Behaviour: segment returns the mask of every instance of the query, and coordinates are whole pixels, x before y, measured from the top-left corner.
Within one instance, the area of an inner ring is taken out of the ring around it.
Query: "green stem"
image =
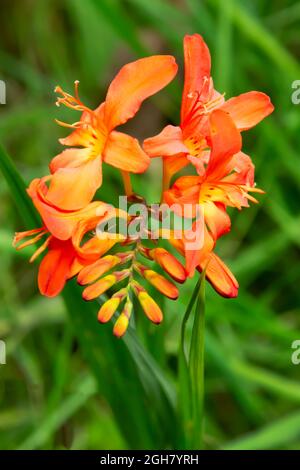
[[[191,380],[192,410],[192,428],[191,449],[203,449],[203,433],[204,411],[204,350],[205,328],[205,270],[200,277],[200,287],[196,307],[191,342],[189,362],[189,368]]]

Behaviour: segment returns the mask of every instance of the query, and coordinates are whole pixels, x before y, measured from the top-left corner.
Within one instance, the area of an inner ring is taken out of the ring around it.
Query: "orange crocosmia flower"
[[[156,137],[149,138],[144,141],[144,148],[150,157],[161,156],[165,158],[167,176],[170,177],[190,162],[196,164],[207,163],[209,156],[207,149],[210,145],[209,138],[210,131],[209,126],[209,117],[213,110],[220,109],[228,113],[239,131],[244,131],[254,126],[271,113],[274,109],[269,97],[264,93],[253,91],[243,94],[225,101],[223,96],[214,89],[212,78],[210,77],[211,61],[209,50],[202,37],[198,34],[184,36],[184,45],[185,78],[182,98],[180,126],[167,125]]]
[[[230,219],[226,211],[227,206],[235,207],[239,209],[248,206],[248,200],[258,202],[248,192],[263,192],[254,186],[254,167],[249,156],[240,151],[241,145],[241,136],[227,113],[222,110],[216,110],[211,113],[210,120],[211,134],[210,138],[212,147],[210,159],[203,172],[201,167],[199,176],[184,176],[177,179],[172,188],[164,192],[164,200],[176,213],[179,209],[181,215],[189,203],[194,209],[191,213],[191,217],[197,217],[200,231],[204,229],[205,222],[215,240],[230,230]]]
[[[14,238],[13,245],[19,250],[28,246],[36,243],[44,237],[46,238],[42,245],[36,250],[30,260],[31,263],[42,253],[47,249],[48,251],[40,263],[38,277],[38,286],[41,294],[50,297],[58,295],[63,288],[67,280],[78,274],[82,269],[87,267],[97,259],[108,251],[116,242],[112,240],[95,240],[95,237],[88,240],[82,246],[76,245],[85,234],[81,229],[79,236],[76,229],[71,239],[61,240],[50,234],[44,226],[30,231],[16,233]]]
[[[82,112],[81,119],[72,125],[65,124],[57,121],[61,124],[75,129],[68,137],[59,140],[62,144],[73,147],[64,151],[53,159],[50,164],[50,170],[53,175],[49,186],[48,199],[51,203],[65,210],[77,210],[87,205],[92,199],[96,191],[102,185],[102,161],[124,171],[136,173],[143,173],[147,168],[150,161],[148,156],[143,150],[136,139],[114,129],[126,122],[136,114],[144,100],[159,91],[173,79],[177,71],[177,65],[173,56],[150,56],[125,65],[120,71],[110,85],[104,102],[93,111],[81,102],[78,93],[78,82],[75,82],[75,93],[74,97],[57,87],[56,91],[63,96],[57,100],[58,106],[62,103],[69,107]]]
[[[38,278],[39,289],[42,294],[51,297],[56,296],[63,288],[67,280],[77,274],[86,265],[93,262],[111,248],[119,239],[99,239],[94,236],[82,244],[85,235],[96,227],[98,223],[104,221],[112,209],[109,205],[102,202],[96,202],[89,204],[86,208],[76,211],[62,211],[47,202],[47,178],[33,180],[28,189],[28,193],[41,216],[44,224],[41,228],[15,233],[13,244],[18,250],[37,243],[44,238],[43,242],[37,249],[29,261],[34,261],[40,254],[48,250],[40,264]]]

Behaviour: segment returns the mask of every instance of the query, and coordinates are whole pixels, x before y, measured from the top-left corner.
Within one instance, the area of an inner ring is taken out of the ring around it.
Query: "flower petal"
[[[144,151],[151,157],[166,156],[172,156],[181,153],[189,153],[189,150],[183,142],[182,131],[180,127],[176,127],[171,125],[168,125],[157,135],[153,137],[146,139],[143,144]]]
[[[150,163],[150,159],[140,146],[137,139],[131,137],[126,134],[116,131],[112,131],[109,136],[103,153],[103,158],[104,162],[122,170],[123,170],[135,173],[142,173],[147,169]]]
[[[233,156],[229,163],[228,168],[228,175],[222,181],[229,183],[249,186],[252,187],[254,186],[254,176],[255,168],[250,157],[243,152],[239,152]]]
[[[210,123],[211,133],[210,137],[212,150],[209,162],[207,168],[207,173],[209,181],[219,179],[226,175],[226,167],[229,158],[230,158],[241,150],[242,142],[241,135],[229,114],[223,110],[217,109],[210,114]]]
[[[48,189],[45,183],[46,178],[41,179],[34,179],[31,183],[27,191],[33,202],[33,203],[40,214],[47,229],[52,235],[61,240],[66,240],[71,237],[79,221],[83,222],[88,219],[98,216],[99,218],[107,212],[107,205],[101,202],[93,202],[82,209],[78,211],[62,211],[55,207],[50,205],[47,200],[46,197]]]
[[[221,296],[231,298],[237,297],[239,285],[236,279],[229,269],[225,264],[218,256],[211,252],[208,259],[207,259],[201,262],[199,269],[201,272],[206,265],[206,277],[213,287]],[[207,263],[209,258],[208,265]]]
[[[211,62],[209,49],[203,39],[198,33],[193,35],[186,35],[184,39],[184,55],[185,71],[184,86],[181,111],[181,122],[183,122],[190,112],[194,102],[195,97],[205,102],[209,91]]]
[[[220,237],[226,233],[230,231],[231,223],[230,218],[225,209],[224,205],[212,202],[206,202],[204,207],[205,215],[205,221],[214,239],[216,240]]]
[[[39,267],[38,282],[39,289],[42,294],[49,297],[53,297],[59,294],[63,288],[67,279],[68,279],[72,264],[75,257],[75,252],[70,241],[61,241],[53,238],[49,244],[49,251],[42,260]]]
[[[70,168],[68,167],[74,168],[79,167],[87,161],[90,154],[90,150],[86,148],[84,149],[71,148],[65,150],[53,158],[50,163],[49,166],[50,171],[52,174],[62,168]]]
[[[164,162],[166,174],[167,174],[168,178],[170,178],[176,173],[189,164],[189,161],[187,155],[183,153],[172,156],[169,156],[164,158]]]
[[[102,166],[101,157],[97,156],[88,159],[82,162],[80,166],[73,167],[69,166],[58,169],[52,176],[47,196],[47,200],[53,205],[57,206],[63,210],[77,210],[86,206],[92,199],[96,191],[102,185]],[[79,149],[78,152],[85,154],[87,149]]]
[[[225,102],[225,103],[221,108],[229,113],[239,131],[243,131],[253,127],[274,111],[274,107],[268,95],[261,92],[252,91],[232,98]]]
[[[199,212],[197,217],[190,230],[185,230],[183,237],[184,253],[186,263],[185,267],[189,277],[193,277],[195,269],[199,264],[202,259],[206,257],[208,252],[212,251],[214,246],[214,242],[211,235],[208,231],[204,223],[204,217],[203,210]]]
[[[105,102],[105,112],[104,120],[107,127],[111,130],[117,126],[124,123],[135,115],[145,99],[156,93],[164,87],[173,79],[177,72],[177,66],[174,57],[165,55],[158,55],[140,59],[123,66],[109,87]]]

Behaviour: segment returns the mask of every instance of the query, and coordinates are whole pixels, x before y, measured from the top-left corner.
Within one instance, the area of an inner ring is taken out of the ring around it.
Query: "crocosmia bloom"
[[[167,125],[159,135],[145,140],[144,145],[145,151],[152,157],[162,156],[165,160],[165,177],[168,182],[172,175],[190,162],[199,166],[207,161],[209,155],[207,151],[210,145],[210,115],[216,108],[228,113],[236,128],[241,132],[254,126],[273,111],[273,106],[266,94],[255,91],[245,93],[225,101],[225,97],[214,89],[213,81],[210,75],[211,65],[210,52],[202,37],[198,34],[184,36],[184,55],[185,73],[184,86],[182,98],[180,126]]]
[[[175,208],[180,207],[184,208],[189,203],[194,209],[193,217],[197,216],[198,230],[204,230],[205,223],[215,241],[230,230],[230,218],[226,211],[227,206],[239,208],[248,207],[248,200],[258,202],[249,192],[263,192],[254,186],[254,167],[249,156],[240,151],[241,147],[241,139],[238,131],[227,114],[221,110],[215,110],[210,117],[211,127],[214,131],[211,135],[211,156],[203,172],[202,166],[198,176],[183,176],[177,179],[171,188],[164,193],[164,201]],[[192,272],[198,264],[188,262],[188,273]],[[199,250],[203,247],[199,245]]]
[[[96,191],[102,185],[102,161],[124,171],[136,173],[141,173],[146,170],[150,162],[149,157],[141,147],[136,139],[124,133],[114,130],[118,126],[122,125],[134,116],[145,99],[159,91],[171,81],[177,72],[177,66],[173,57],[169,56],[152,56],[135,61],[124,66],[109,86],[105,101],[93,110],[84,105],[78,95],[78,82],[75,82],[75,96],[66,93],[60,87],[56,87],[56,92],[62,95],[57,101],[58,105],[63,104],[82,113],[79,121],[71,125],[60,123],[75,130],[68,137],[60,139],[61,143],[71,147],[55,157],[50,164],[50,170],[53,176],[51,180],[47,197],[49,201],[65,210],[77,210],[88,204],[92,199]]]

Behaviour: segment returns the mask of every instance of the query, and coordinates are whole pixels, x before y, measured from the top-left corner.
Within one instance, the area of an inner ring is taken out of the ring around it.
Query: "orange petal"
[[[143,291],[138,294],[138,299],[141,305],[143,310],[146,315],[153,323],[158,324],[163,320],[163,314],[160,308],[156,302],[154,300],[147,292]]]
[[[56,156],[52,159],[49,165],[50,172],[53,174],[58,170],[62,168],[75,167],[81,166],[81,165],[86,162],[90,153],[90,150],[86,148],[84,149],[70,148],[72,149],[67,149],[62,152]]]
[[[38,277],[38,284],[41,294],[50,297],[58,295],[63,288],[69,276],[70,271],[75,255],[74,250],[70,241],[63,242],[56,239],[52,239],[49,244],[49,251],[40,263]]]
[[[240,184],[250,186],[254,186],[254,176],[255,168],[250,157],[243,152],[239,152],[233,156],[233,157],[230,161],[230,166],[228,169],[228,175],[222,181],[236,184]]]
[[[88,301],[96,298],[103,294],[103,293],[111,287],[117,282],[117,278],[116,276],[111,274],[106,276],[93,284],[84,289],[82,296],[84,300]]]
[[[86,206],[92,199],[96,191],[102,185],[102,166],[101,157],[90,157],[91,153],[90,149],[78,149],[75,155],[82,154],[82,162],[80,166],[66,166],[58,169],[51,177],[49,189],[46,196],[50,204],[57,206],[63,210],[77,210]],[[74,162],[74,165],[78,162],[79,157],[77,156]],[[53,165],[56,166],[57,162]]]
[[[237,281],[234,276],[229,269],[218,256],[213,253],[211,253],[209,257],[200,264],[200,272],[207,264],[206,271],[206,277],[215,289],[221,296],[226,297],[233,298],[238,296],[238,290],[239,286]],[[207,265],[208,258],[209,260]]]
[[[100,309],[98,313],[98,317],[97,317],[99,322],[104,323],[108,322],[112,317],[116,311],[121,301],[121,298],[111,298],[104,303]]]
[[[98,202],[94,213],[89,217],[82,218],[78,222],[72,236],[73,244],[78,255],[84,259],[88,259],[92,262],[98,259],[120,240],[118,236],[112,237],[106,236],[108,238],[98,237],[97,230],[98,224],[100,224],[108,218],[106,217],[115,217],[115,209],[111,206],[104,203]],[[91,231],[96,231],[96,235],[86,241],[82,245],[82,240],[84,240],[86,234]],[[111,236],[115,234],[107,234]]]
[[[188,176],[184,177],[181,177],[177,180],[175,182],[172,188],[164,192],[164,202],[166,202],[174,213],[175,213],[179,216],[189,218],[194,218],[196,215],[196,206],[199,202],[200,188],[199,182],[200,180],[198,176]]]
[[[104,119],[105,123],[110,130],[132,118],[137,112],[144,100],[150,96],[156,93],[164,87],[173,79],[177,72],[177,66],[174,57],[165,55],[167,56],[152,56],[135,61],[123,66],[109,87],[105,102],[105,115]]]
[[[207,95],[209,91],[209,83],[211,62],[209,49],[203,39],[198,33],[193,35],[186,35],[184,38],[184,57],[185,71],[184,86],[181,111],[181,122],[183,122],[191,110],[195,97],[199,98],[203,101],[206,101]]]
[[[215,240],[222,236],[230,231],[231,223],[230,217],[226,212],[224,205],[218,203],[210,202],[206,202],[204,206],[205,220],[206,223]]]
[[[94,124],[95,119],[94,114],[90,112],[84,111],[81,116],[80,121],[81,125],[72,132],[67,137],[59,139],[59,142],[63,145],[75,147],[77,146],[82,147],[89,147],[95,142],[95,138],[91,130]],[[94,111],[97,115],[101,116],[101,111],[103,115],[104,102]]]
[[[200,186],[201,182],[201,178],[198,176],[193,176],[195,175],[191,176],[182,176],[177,179],[174,183],[173,188],[177,190],[183,191],[188,190],[192,187],[196,186]]]
[[[96,238],[98,237],[93,237],[86,242],[81,246],[76,246],[76,251],[80,258],[93,262],[106,253],[120,240],[116,239],[107,239],[103,240]]]
[[[122,261],[116,256],[108,255],[102,258],[91,264],[82,269],[79,274],[77,280],[80,285],[84,285],[89,284],[93,282],[115,266]]]
[[[48,189],[45,182],[48,178],[43,178],[41,179],[34,179],[31,183],[27,191],[33,202],[36,208],[40,214],[46,227],[50,233],[60,240],[66,240],[71,237],[79,221],[83,221],[95,216],[97,214],[107,210],[107,205],[101,202],[93,202],[82,209],[78,211],[62,211],[57,208],[50,205],[46,198]]]
[[[210,118],[211,145],[212,149],[210,159],[207,168],[207,174],[210,180],[214,179],[215,180],[220,178],[226,175],[226,167],[229,158],[230,158],[241,150],[242,142],[241,135],[228,113],[219,109],[216,109],[211,113]]]
[[[156,248],[152,250],[151,249],[150,254],[152,257],[162,268],[168,274],[176,281],[182,283],[186,280],[186,273],[184,268],[182,264],[170,253],[166,249],[162,248]]]
[[[151,157],[164,156],[170,156],[182,153],[189,153],[188,149],[183,142],[182,131],[180,127],[176,127],[171,125],[168,125],[157,135],[153,137],[146,139],[143,144],[144,151]]]
[[[112,131],[109,136],[103,153],[103,160],[107,163],[119,169],[135,173],[142,173],[147,169],[150,163],[149,157],[143,150],[136,139],[131,137],[126,134],[116,131]]]
[[[268,95],[261,92],[252,91],[232,98],[225,102],[225,103],[221,108],[229,113],[239,131],[243,131],[253,127],[274,111],[274,107]]]
[[[164,159],[164,164],[167,175],[170,178],[176,173],[189,164],[189,161],[186,154],[178,154],[178,155],[166,157]]]
[[[76,256],[73,261],[72,266],[71,266],[68,278],[69,279],[73,278],[73,277],[78,275],[82,268],[89,264],[90,261],[88,260],[84,260],[84,259],[77,256],[77,253]]]
[[[204,223],[203,210],[201,205],[202,211],[197,215],[197,219],[193,222],[192,229],[188,230],[185,230],[183,236],[184,252],[186,263],[186,270],[190,278],[194,275],[194,270],[199,264],[204,255],[206,257],[207,252],[211,251],[214,244],[212,238],[207,229]]]
[[[177,299],[179,294],[177,287],[171,282],[165,278],[161,275],[152,270],[146,269],[143,273],[143,275],[147,281],[151,283],[154,287],[164,295],[169,298],[173,299]]]

